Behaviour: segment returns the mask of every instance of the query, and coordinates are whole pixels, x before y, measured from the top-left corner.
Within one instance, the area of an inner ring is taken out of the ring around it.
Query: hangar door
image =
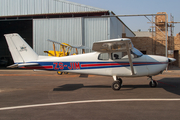
[[[67,43],[71,45],[78,46],[82,45],[83,44],[82,37],[82,19],[78,17],[79,18],[61,18],[43,19],[34,19],[33,22],[33,47],[37,54],[42,55],[48,55],[43,51],[53,50],[53,46],[52,43],[48,42],[47,39],[53,40],[62,43]],[[59,45],[56,45],[56,50],[58,50]],[[76,51],[71,51],[74,52]]]
[[[13,64],[13,61],[10,53],[5,39],[4,34],[13,33],[17,33],[21,35],[31,47],[32,45],[32,20],[4,20],[5,21],[0,21],[0,68],[5,67],[9,65]]]

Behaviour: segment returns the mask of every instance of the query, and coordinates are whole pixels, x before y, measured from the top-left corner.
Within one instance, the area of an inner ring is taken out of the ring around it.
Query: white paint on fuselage
[[[84,74],[104,75],[111,76],[115,75],[118,76],[131,77],[146,76],[150,76],[158,74],[162,71],[167,67],[168,59],[167,57],[151,55],[144,55],[138,58],[134,58],[132,59],[133,63],[141,63],[145,63],[145,64],[137,66],[134,64],[134,67],[135,75],[132,75],[131,69],[130,66],[118,67],[113,68],[108,68],[90,69],[70,70],[63,70],[63,72],[68,72]],[[84,54],[74,55],[62,57],[55,57],[41,56],[40,55],[38,60],[33,62],[116,62],[129,62],[129,59],[110,60],[98,60],[99,52],[92,52],[94,53],[90,53]],[[155,64],[150,64],[152,63],[157,63]],[[160,61],[160,64],[156,64],[159,63]]]
[[[160,62],[161,64],[147,65],[148,70],[149,72],[149,76],[152,75],[156,75],[160,73],[161,71],[165,70],[168,65],[168,58],[163,56],[151,55],[146,55],[146,61],[149,62]]]

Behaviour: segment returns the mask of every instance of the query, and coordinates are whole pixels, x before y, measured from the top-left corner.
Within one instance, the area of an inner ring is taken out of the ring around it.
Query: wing
[[[130,65],[132,73],[132,75],[135,75],[134,69],[132,61],[131,53],[131,49],[133,49],[133,45],[130,39],[126,38],[121,38],[119,39],[114,39],[108,40],[97,42],[94,43],[93,46],[92,50],[99,52],[127,52]]]
[[[127,47],[127,44],[129,44],[129,48],[130,50],[133,46],[130,39],[124,38],[120,39],[115,39],[102,41],[96,42],[93,44],[93,46],[92,50],[99,52],[111,52],[126,51]]]
[[[82,49],[91,49],[89,47],[83,46],[72,46],[73,48]]]
[[[59,42],[48,39],[47,41],[55,43],[61,45],[69,47],[69,46],[66,45]]]

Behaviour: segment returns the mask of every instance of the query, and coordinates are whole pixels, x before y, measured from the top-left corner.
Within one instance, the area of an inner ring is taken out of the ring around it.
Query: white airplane
[[[107,40],[102,41],[94,43],[92,50],[97,52],[62,57],[58,57],[40,56],[36,54],[33,50],[16,32],[12,34],[6,34],[4,35],[8,44],[11,54],[15,64],[8,67],[11,68],[16,68],[14,67],[29,69],[35,69],[55,71],[59,71],[73,73],[78,73],[84,75],[92,74],[97,75],[112,76],[114,80],[112,87],[113,90],[120,90],[122,83],[122,79],[119,77],[135,77],[146,76],[150,78],[150,83],[148,84],[152,87],[156,87],[157,85],[156,81],[153,80],[152,77],[161,73],[164,71],[170,62],[174,62],[176,60],[173,58],[169,58],[161,56],[151,55],[144,55],[138,50],[134,47],[130,39],[126,38],[122,38]]]

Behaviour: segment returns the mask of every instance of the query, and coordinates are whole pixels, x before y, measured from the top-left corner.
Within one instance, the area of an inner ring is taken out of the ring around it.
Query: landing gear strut
[[[113,80],[115,81],[112,83],[112,89],[116,91],[119,90],[120,90],[120,89],[122,85],[122,79],[117,77]],[[114,78],[114,77],[113,76],[113,78]]]
[[[157,87],[157,82],[151,78],[153,77],[152,76],[149,77],[151,80],[149,84],[151,88],[152,86],[153,88]]]

